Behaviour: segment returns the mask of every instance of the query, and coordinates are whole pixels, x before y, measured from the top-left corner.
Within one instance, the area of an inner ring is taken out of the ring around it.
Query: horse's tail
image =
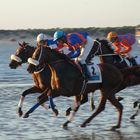
[[[49,67],[51,71],[51,88],[54,89],[59,89],[60,85],[59,82],[59,78],[57,76],[55,69],[49,65]]]

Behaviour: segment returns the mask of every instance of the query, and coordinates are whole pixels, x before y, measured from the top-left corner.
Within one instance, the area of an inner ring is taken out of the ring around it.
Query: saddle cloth
[[[87,65],[88,72],[90,76],[90,79],[89,77],[88,83],[102,83],[102,77],[100,67],[96,64],[90,64],[92,65]]]

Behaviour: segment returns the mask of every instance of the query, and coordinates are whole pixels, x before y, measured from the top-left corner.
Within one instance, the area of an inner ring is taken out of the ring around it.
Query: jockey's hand
[[[128,55],[126,54],[121,52],[119,53],[122,57],[126,57]]]

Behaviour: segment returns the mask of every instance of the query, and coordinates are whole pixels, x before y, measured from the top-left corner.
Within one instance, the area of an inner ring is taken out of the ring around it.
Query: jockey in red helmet
[[[119,35],[118,34],[114,32],[110,32],[109,34],[108,32],[107,39],[112,42],[112,44],[115,48],[114,52],[119,53],[126,56],[131,61],[133,65],[137,65],[137,64],[134,58],[133,59],[132,50],[133,49],[137,47],[138,47],[138,43],[136,39],[135,40],[135,36],[131,34]]]

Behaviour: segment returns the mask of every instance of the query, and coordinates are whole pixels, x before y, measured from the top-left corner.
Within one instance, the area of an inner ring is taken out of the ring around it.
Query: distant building
[[[140,25],[136,27],[135,31],[135,35],[137,39],[139,44],[140,44]]]

